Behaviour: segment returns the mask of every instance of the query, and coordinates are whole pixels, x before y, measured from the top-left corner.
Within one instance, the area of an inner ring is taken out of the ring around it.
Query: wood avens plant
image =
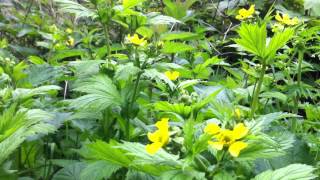
[[[267,69],[267,66],[272,64],[274,56],[276,55],[277,51],[281,48],[291,39],[295,32],[293,28],[286,28],[280,32],[276,32],[270,40],[268,40],[267,33],[267,25],[264,21],[262,24],[256,23],[254,24],[242,23],[237,32],[241,38],[233,39],[237,44],[246,51],[254,55],[256,60],[257,58],[261,65],[260,74],[256,85],[253,92],[251,106],[251,112],[250,116],[253,118],[257,109],[259,105],[259,94],[261,90],[263,84],[263,80]]]

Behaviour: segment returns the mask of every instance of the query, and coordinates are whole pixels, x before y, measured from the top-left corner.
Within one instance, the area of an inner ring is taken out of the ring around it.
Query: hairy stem
[[[266,65],[265,61],[263,61],[262,68],[258,81],[258,83],[254,91],[253,96],[251,107],[251,116],[249,117],[253,118],[258,107],[259,96],[263,82],[264,77],[266,70],[267,65]]]

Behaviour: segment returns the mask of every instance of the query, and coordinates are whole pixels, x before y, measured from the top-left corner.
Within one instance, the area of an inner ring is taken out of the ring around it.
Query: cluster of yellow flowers
[[[236,17],[236,19],[241,20],[247,19],[253,17],[253,15],[255,12],[255,5],[251,5],[249,9],[245,9],[243,8],[239,10],[239,13]]]
[[[127,38],[128,42],[135,45],[141,46],[145,46],[147,43],[147,41],[143,38],[139,38],[138,34],[134,34],[132,37],[129,33],[127,36]]]
[[[178,71],[167,71],[164,73],[167,78],[173,81],[174,81],[179,78],[180,74]]]
[[[275,17],[276,20],[282,24],[291,26],[296,25],[299,23],[299,19],[296,17],[295,17],[291,19],[288,14],[282,14],[282,16],[277,12],[276,16]]]
[[[147,135],[148,139],[153,143],[146,145],[146,150],[149,154],[153,155],[157,152],[164,146],[168,143],[169,139],[169,126],[168,124],[169,118],[163,118],[155,124],[155,126],[159,129],[152,133],[149,132]]]
[[[296,25],[299,23],[299,19],[296,17],[295,17],[291,19],[288,14],[284,14],[280,15],[278,11],[275,17],[275,18],[280,24],[285,25],[291,26]],[[240,20],[244,20],[250,18],[252,18],[254,13],[255,13],[255,5],[251,5],[249,9],[245,9],[245,8],[240,9],[237,16],[236,15],[236,19]],[[276,26],[279,26],[279,24],[276,24]]]
[[[241,139],[245,137],[248,134],[249,130],[246,126],[242,123],[237,124],[233,129],[234,130],[225,129],[221,129],[218,125],[213,123],[210,123],[205,127],[204,132],[206,133],[213,136],[213,140],[210,140],[208,143],[210,146],[218,150],[222,150],[224,147],[228,147],[228,150],[230,154],[234,157],[238,157],[240,153],[241,150],[245,149],[248,145],[246,142],[241,141]]]

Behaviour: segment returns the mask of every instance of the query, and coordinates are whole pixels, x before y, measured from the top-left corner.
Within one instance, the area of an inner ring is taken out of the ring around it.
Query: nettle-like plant
[[[267,36],[267,24],[263,22],[260,24],[258,23],[254,24],[242,23],[237,32],[238,32],[240,38],[234,40],[239,46],[250,53],[254,54],[261,65],[259,78],[258,79],[257,84],[252,95],[251,110],[251,117],[255,117],[254,116],[256,112],[259,107],[259,96],[264,79],[264,76],[268,67],[273,63],[274,59],[273,59],[276,55],[277,51],[281,48],[293,37],[295,30],[292,28],[287,28],[280,32],[276,32],[272,38],[268,39]]]
[[[87,144],[79,152],[87,161],[88,165],[81,174],[81,179],[85,179],[95,173],[97,179],[104,177],[113,178],[130,178],[173,179],[218,179],[223,177],[228,179],[241,178],[253,176],[251,170],[248,171],[244,170],[253,168],[255,160],[260,158],[265,159],[277,157],[284,155],[289,148],[293,146],[294,139],[292,135],[285,133],[277,134],[281,136],[274,137],[263,133],[273,121],[284,118],[296,117],[295,115],[279,113],[272,113],[258,118],[245,124],[241,123],[237,124],[231,129],[225,128],[223,122],[220,126],[213,122],[197,123],[192,119],[185,121],[183,125],[170,122],[169,118],[163,118],[155,124],[156,130],[147,134],[150,143],[146,145],[139,143],[125,142],[121,143],[111,140],[108,144],[107,142],[99,141]],[[315,177],[311,166],[298,164],[286,167],[283,171],[280,169],[274,172],[268,171],[256,176],[255,179],[265,179],[273,174],[275,176],[281,176],[286,170],[298,168],[304,169],[294,174],[286,174],[292,178],[300,178],[311,179]],[[124,175],[120,167],[125,167],[129,170]],[[96,168],[106,167],[98,173],[100,174],[96,174]]]

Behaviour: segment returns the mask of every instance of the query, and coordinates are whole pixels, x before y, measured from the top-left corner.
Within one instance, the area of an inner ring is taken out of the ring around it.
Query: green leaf
[[[111,164],[106,161],[104,161],[100,160],[89,164],[86,168],[83,169],[80,175],[80,179],[83,180],[89,180],[87,179],[94,180],[100,180],[106,178],[108,178],[114,173],[121,168],[121,166],[113,164]]]
[[[146,0],[123,0],[123,6],[125,9],[134,7],[140,4]]]
[[[191,51],[195,49],[194,48],[193,46],[182,43],[172,42],[165,42],[163,46],[163,49],[161,51],[164,53],[170,54],[173,53],[179,53],[187,51]]]
[[[234,41],[244,49],[249,52],[253,53],[255,55],[260,57],[264,57],[265,52],[266,48],[266,41],[267,35],[266,24],[264,24],[260,26],[257,24],[252,24],[242,23],[240,27],[237,31],[240,37],[239,39],[234,39]]]
[[[304,9],[306,10],[310,10],[311,12],[310,14],[313,16],[320,16],[320,1],[316,0],[304,0]]]
[[[185,169],[187,170],[178,170],[168,171],[162,174],[160,178],[162,180],[166,180],[170,179],[175,180],[184,180],[205,179],[205,173],[190,169]]]
[[[309,180],[313,179],[317,177],[313,172],[315,169],[311,166],[303,164],[291,164],[289,166],[275,170],[274,171],[270,170],[264,172],[258,175],[253,179],[255,180]]]
[[[269,60],[270,60],[275,56],[277,51],[281,48],[291,39],[294,34],[294,29],[292,28],[286,28],[285,30],[277,33],[272,37],[268,45],[264,55],[264,58],[266,58]]]
[[[93,10],[89,9],[82,5],[74,1],[68,0],[54,0],[59,6],[60,7],[59,9],[60,11],[70,13],[75,15],[76,19],[87,17],[88,18],[95,18],[97,17],[97,13]]]
[[[156,110],[167,112],[173,112],[178,114],[184,117],[188,117],[190,114],[192,109],[191,107],[186,105],[182,103],[174,104],[170,104],[169,102],[165,101],[159,101],[155,103],[154,106]]]
[[[259,95],[259,96],[263,98],[274,98],[279,100],[283,102],[286,102],[287,100],[287,95],[284,94],[280,92],[265,92]]]
[[[141,27],[139,27],[136,31],[136,32],[146,38],[150,39],[151,38],[153,34],[153,30],[150,28],[143,26]]]
[[[112,106],[118,106],[122,103],[120,94],[110,78],[108,76],[100,74],[101,75],[96,75],[81,82],[80,82],[74,90],[79,92],[86,93],[88,93],[87,94],[76,99],[72,100],[71,105],[72,107],[79,108],[92,108],[96,110],[100,111]]]
[[[65,58],[76,57],[83,56],[85,54],[85,50],[77,49],[69,49],[71,50],[67,50],[59,51],[55,54],[49,59],[49,62],[54,62],[65,59]]]
[[[124,180],[156,180],[156,178],[155,177],[145,173],[130,169],[127,173],[126,175],[126,179]]]
[[[81,162],[78,162],[71,165],[69,165],[61,169],[53,175],[52,180],[80,180],[80,175],[83,170],[85,167],[85,163]]]
[[[171,32],[165,33],[160,36],[160,39],[164,41],[179,40],[189,40],[194,38],[198,36],[197,34],[189,32],[181,32],[177,31],[175,32]]]
[[[256,120],[250,124],[250,129],[251,133],[255,133],[259,132],[268,128],[271,122],[281,119],[293,117],[301,117],[299,116],[294,114],[279,112],[274,112],[276,113],[265,114],[267,115],[262,115]]]
[[[0,115],[0,164],[22,143],[27,137],[36,135],[37,134],[47,134],[55,131],[57,129],[49,122],[53,119],[53,115],[38,109],[30,109],[32,110],[24,109],[17,109],[16,105],[12,105]]]

